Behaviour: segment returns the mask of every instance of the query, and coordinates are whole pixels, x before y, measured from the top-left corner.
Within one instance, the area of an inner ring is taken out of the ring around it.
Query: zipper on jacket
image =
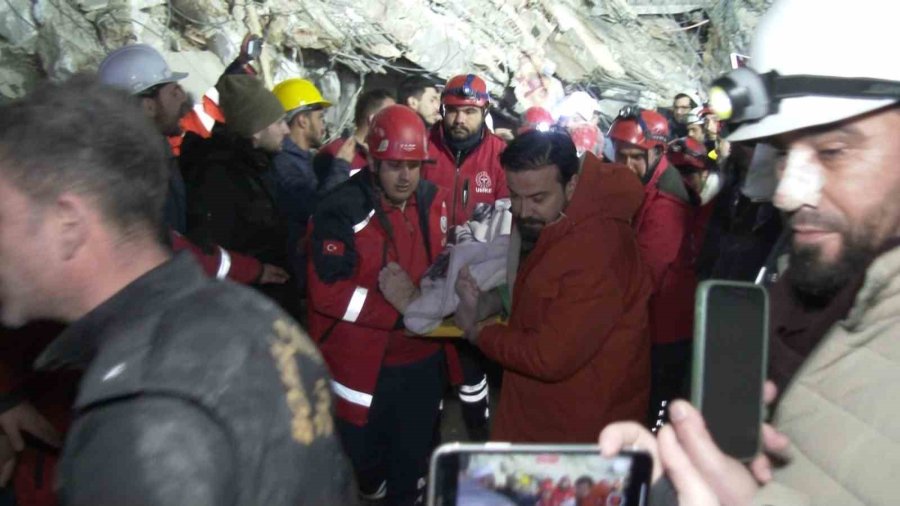
[[[450,226],[449,230],[454,230],[456,225],[457,225],[456,220],[458,197],[459,190],[458,185],[461,168],[462,150],[455,152],[455,158],[456,166],[453,185],[453,206],[451,212]]]

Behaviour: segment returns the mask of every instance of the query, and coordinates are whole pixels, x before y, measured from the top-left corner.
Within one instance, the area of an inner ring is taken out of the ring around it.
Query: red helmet
[[[668,147],[667,157],[669,162],[681,171],[686,172],[693,172],[705,170],[709,168],[709,160],[706,149],[704,144],[690,137],[686,137],[673,140]]]
[[[452,77],[447,82],[441,96],[441,101],[443,105],[456,106],[472,106],[483,108],[490,104],[490,98],[485,81],[479,77],[473,74],[466,74]]]
[[[517,132],[519,134],[535,129],[542,131],[546,131],[554,122],[552,114],[543,107],[535,106],[527,109],[524,113],[522,119],[522,125]]]
[[[626,106],[620,112],[618,117],[611,126],[607,137],[613,141],[635,145],[642,149],[649,150],[658,146],[665,149],[669,134],[668,123],[662,115],[656,112],[639,108],[635,106]]]
[[[392,105],[381,110],[372,118],[366,140],[371,156],[377,160],[414,161],[423,161],[428,159],[428,138],[426,126],[420,116],[412,109],[403,105]]]

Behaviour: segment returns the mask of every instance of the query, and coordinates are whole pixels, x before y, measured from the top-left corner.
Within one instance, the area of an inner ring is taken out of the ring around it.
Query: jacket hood
[[[565,211],[565,215],[575,223],[598,216],[626,221],[630,221],[642,204],[644,196],[643,186],[637,176],[624,165],[603,162],[589,151],[582,159],[578,183],[572,199]]]

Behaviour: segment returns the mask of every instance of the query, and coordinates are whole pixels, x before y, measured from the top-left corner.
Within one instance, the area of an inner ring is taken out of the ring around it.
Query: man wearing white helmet
[[[182,131],[179,120],[190,111],[192,104],[190,98],[178,82],[187,77],[187,73],[171,71],[162,56],[150,46],[142,44],[134,44],[122,48],[112,53],[102,62],[98,72],[104,84],[128,90],[131,94],[141,97],[141,106],[147,115],[152,118],[159,131],[166,136],[179,135]]]
[[[119,48],[109,53],[100,64],[97,75],[101,83],[128,91],[131,95],[139,99],[139,105],[148,119],[152,121],[161,135],[167,137],[180,135],[183,131],[179,120],[192,109],[192,101],[178,82],[189,74],[171,70],[161,54],[149,45],[135,44]],[[271,264],[264,264],[252,257],[227,250],[215,244],[196,245],[183,236],[187,231],[187,200],[185,184],[174,156],[169,159],[170,177],[164,212],[165,222],[170,230],[170,238],[176,251],[189,249],[206,272],[219,278],[227,277],[239,283],[280,284],[286,281],[288,274],[281,268]],[[240,56],[226,69],[225,73],[240,73],[240,65],[248,58],[243,49]]]
[[[825,331],[810,337],[815,343],[788,384],[771,421],[781,434],[769,427],[762,431],[766,451],[791,449],[789,463],[773,472],[769,461],[761,455],[750,467],[754,473],[716,448],[698,412],[682,400],[671,404],[672,426],[663,429],[656,440],[635,426],[624,424],[609,426],[600,437],[605,453],[636,442],[658,451],[663,467],[678,492],[680,504],[806,504],[827,505],[896,504],[900,489],[900,425],[895,397],[900,393],[900,210],[900,142],[900,62],[878,56],[873,48],[892,46],[899,4],[874,0],[860,0],[849,6],[836,0],[817,1],[791,0],[776,2],[758,28],[753,44],[751,68],[740,69],[715,82],[710,99],[719,116],[738,125],[729,141],[765,140],[775,147],[778,183],[773,202],[784,212],[793,233],[788,270],[782,276],[789,285],[792,303],[807,309],[834,311],[841,291],[858,280],[861,286]]]

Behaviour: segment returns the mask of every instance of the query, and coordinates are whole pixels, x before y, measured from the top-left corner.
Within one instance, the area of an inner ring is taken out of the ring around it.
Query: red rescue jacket
[[[476,204],[485,203],[492,206],[497,199],[507,198],[509,194],[504,170],[500,164],[500,156],[506,146],[505,142],[485,128],[481,142],[465,155],[458,157],[447,145],[442,124],[438,123],[431,130],[429,146],[429,153],[434,162],[423,164],[423,177],[446,189],[451,192],[449,205],[456,210],[451,217],[450,227],[469,221]]]
[[[448,226],[447,192],[423,180],[404,210],[386,207],[372,183],[372,173],[362,170],[330,193],[319,205],[311,220],[309,236],[310,260],[308,273],[309,307],[309,333],[319,346],[332,374],[337,416],[357,425],[365,425],[380,369],[387,362],[403,357],[389,357],[389,349],[398,350],[407,357],[427,357],[443,348],[447,357],[451,379],[459,381],[461,374],[454,346],[427,339],[405,336],[402,315],[379,293],[378,274],[390,262],[398,262],[416,283],[445,246]]]
[[[251,284],[259,281],[262,271],[262,263],[252,257],[227,250],[218,246],[212,253],[208,253],[185,237],[177,232],[170,229],[170,235],[173,251],[189,250],[207,275],[222,279],[227,278],[242,284]]]
[[[654,290],[649,302],[650,336],[653,344],[663,344],[692,339],[695,291],[698,284],[694,270],[695,246],[693,235],[695,210],[692,205],[682,179],[677,170],[663,157],[660,161],[651,179],[644,187],[644,201],[633,221],[642,258],[651,271]]]

